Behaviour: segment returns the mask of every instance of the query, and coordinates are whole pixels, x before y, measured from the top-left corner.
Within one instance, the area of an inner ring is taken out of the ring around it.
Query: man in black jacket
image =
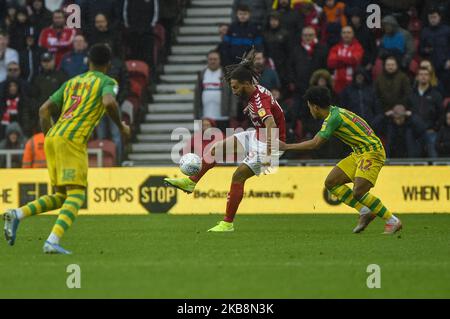
[[[237,8],[237,21],[231,24],[227,34],[224,38],[221,46],[223,57],[222,65],[226,66],[232,64],[240,63],[239,57],[241,57],[254,46],[258,50],[262,49],[262,38],[258,29],[257,26],[249,21],[251,14],[249,7],[245,5],[242,5]]]
[[[131,51],[128,58],[145,61],[151,68],[154,63],[153,51],[154,41],[153,30],[159,18],[159,0],[124,0],[123,9],[123,13],[124,23],[128,45]]]
[[[314,71],[324,68],[327,68],[327,48],[319,43],[316,34],[315,29],[311,27],[305,27],[302,31],[301,40],[294,43],[288,63],[288,68],[289,86],[291,91],[295,91],[295,95],[301,98],[307,89],[309,85],[310,78]]]
[[[111,23],[110,28],[117,30],[119,26],[121,19],[122,15],[122,11],[121,0],[82,0],[81,5],[81,10],[83,27],[84,31],[88,33],[88,37],[94,29],[95,21],[96,16],[100,13],[104,14]]]
[[[376,117],[373,122],[373,126],[376,132],[381,135],[386,137],[386,151],[389,158],[414,158],[421,157],[423,143],[422,143],[426,129],[425,123],[416,115],[410,111],[406,110],[405,106],[399,104],[384,114],[381,114]]]
[[[420,68],[417,77],[417,85],[413,90],[408,99],[408,106],[412,112],[421,118],[424,122],[426,126],[425,145],[426,143],[427,153],[428,157],[437,157],[437,153],[435,147],[437,133],[440,127],[442,118],[442,97],[438,90],[432,87],[430,83],[431,79],[430,72],[427,68]]]
[[[383,112],[370,80],[370,76],[364,68],[360,67],[354,72],[352,84],[345,88],[340,97],[341,104],[351,111],[365,119],[370,125],[375,117]]]
[[[364,54],[362,64],[366,69],[370,71],[374,65],[377,55],[377,51],[376,40],[374,34],[367,28],[363,11],[360,8],[356,7],[350,10],[350,24],[353,28],[356,38],[364,49]]]

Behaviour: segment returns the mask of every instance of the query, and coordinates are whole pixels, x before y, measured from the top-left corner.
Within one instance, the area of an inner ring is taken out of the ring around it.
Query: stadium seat
[[[447,108],[450,108],[450,97],[446,97],[448,98],[445,98],[443,102],[443,106],[444,110],[447,110]]]
[[[140,101],[144,89],[148,86],[149,82],[150,71],[148,66],[145,62],[137,60],[128,60],[126,63],[129,74],[130,88],[132,95],[137,97]]]
[[[88,148],[93,149],[102,149],[103,153],[103,167],[114,167],[116,162],[116,146],[112,141],[108,140],[93,140],[88,143]],[[97,167],[97,159],[95,155],[89,155],[89,166],[92,167]]]
[[[380,76],[383,71],[383,61],[379,58],[377,58],[374,65],[372,69],[372,78],[374,81]]]

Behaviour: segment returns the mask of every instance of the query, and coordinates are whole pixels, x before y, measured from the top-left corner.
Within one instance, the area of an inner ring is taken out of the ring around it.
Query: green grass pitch
[[[235,233],[213,234],[204,232],[221,218],[217,215],[201,216],[178,216],[162,215],[140,216],[81,216],[63,242],[65,248],[75,251],[73,256],[48,256],[42,254],[41,249],[55,218],[54,216],[30,219],[21,224],[16,247],[8,247],[4,241],[0,242],[0,298],[399,298],[450,298],[450,215],[425,214],[417,215],[401,215],[405,229],[396,236],[381,236],[383,225],[378,219],[361,235],[353,235],[351,231],[356,221],[356,215],[277,215],[237,216]],[[66,266],[77,263],[81,268],[81,289],[67,289],[66,282],[68,275]],[[381,269],[381,289],[369,289],[366,284],[368,264],[378,264]]]

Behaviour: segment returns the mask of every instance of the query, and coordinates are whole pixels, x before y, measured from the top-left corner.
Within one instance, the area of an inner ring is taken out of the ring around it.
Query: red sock
[[[206,172],[212,168],[216,165],[216,162],[214,161],[211,163],[207,163],[203,158],[202,161],[202,166],[201,170],[197,175],[189,177],[193,182],[198,183],[198,182],[206,173]]]
[[[232,183],[231,186],[230,191],[228,194],[226,211],[226,215],[224,219],[225,222],[229,222],[229,223],[233,222],[236,213],[241,201],[243,197],[244,189],[244,184],[240,183]]]

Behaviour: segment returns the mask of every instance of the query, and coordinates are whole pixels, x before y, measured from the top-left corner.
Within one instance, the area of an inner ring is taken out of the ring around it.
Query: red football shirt
[[[284,113],[282,109],[278,103],[269,90],[257,84],[255,91],[249,100],[247,107],[249,117],[257,131],[257,136],[258,140],[265,142],[265,138],[260,134],[259,129],[261,128],[265,128],[264,122],[267,118],[271,116],[273,117],[277,127],[279,130],[279,139],[284,142],[286,138],[286,125],[285,120]]]

